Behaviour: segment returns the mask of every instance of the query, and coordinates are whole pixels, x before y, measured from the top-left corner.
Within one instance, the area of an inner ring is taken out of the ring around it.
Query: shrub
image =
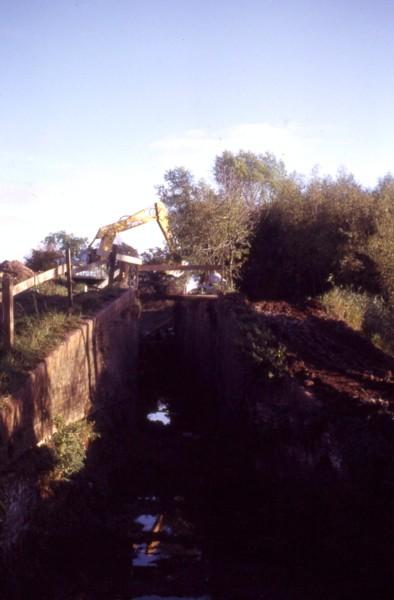
[[[336,286],[321,296],[320,299],[323,304],[329,313],[339,319],[345,321],[353,330],[362,331],[366,312],[372,298],[366,292],[358,292],[348,288]]]
[[[228,294],[225,299],[234,315],[236,324],[235,342],[240,352],[249,359],[256,368],[259,373],[270,379],[275,377],[279,378],[285,375],[287,371],[287,349],[285,345],[281,343],[271,330],[260,318],[257,314],[252,311],[238,298],[236,294]]]
[[[314,180],[304,187],[300,184],[284,189],[269,205],[262,206],[250,252],[250,256],[243,273],[242,289],[252,298],[283,298],[296,301],[320,294],[330,288],[330,278],[343,285],[353,285],[374,293],[382,293],[382,277],[376,262],[368,249],[368,241],[377,231],[377,211],[374,197],[362,188],[349,176],[340,175],[335,181],[329,178]]]
[[[346,322],[352,328],[365,334],[377,347],[390,354],[394,355],[394,307],[385,301],[380,297],[365,292],[337,286],[324,294],[319,298],[329,313],[338,318]]]
[[[58,431],[52,437],[50,444],[54,452],[55,458],[55,475],[60,478],[68,478],[72,475],[78,472],[84,467],[86,456],[86,450],[89,442],[99,437],[93,430],[93,424],[85,420],[86,419],[66,425],[63,418],[59,417],[54,421]]]

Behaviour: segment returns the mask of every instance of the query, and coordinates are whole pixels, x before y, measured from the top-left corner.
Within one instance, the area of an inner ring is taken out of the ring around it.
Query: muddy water
[[[170,335],[165,340],[153,342],[142,340],[138,435],[131,467],[136,491],[128,497],[127,534],[130,541],[130,576],[128,588],[132,593],[118,598],[140,600],[282,600],[298,597],[283,587],[283,573],[278,566],[256,554],[253,526],[260,517],[253,512],[256,500],[253,487],[243,466],[241,448],[229,450],[226,439],[218,433],[214,407],[207,407],[201,399],[196,399],[190,386],[180,376],[177,357]],[[231,439],[229,444],[237,446],[237,440]]]
[[[209,567],[203,548],[203,542],[195,524],[186,496],[187,490],[185,483],[187,476],[181,477],[179,471],[179,461],[177,455],[182,456],[190,455],[192,442],[198,438],[190,432],[184,432],[177,426],[177,415],[172,412],[170,399],[159,397],[153,406],[145,408],[146,413],[142,417],[140,425],[140,442],[144,449],[144,458],[139,465],[138,483],[138,495],[132,499],[129,512],[130,526],[130,570],[131,586],[135,600],[158,600],[164,598],[191,600],[212,600],[209,591]]]
[[[146,409],[145,422],[140,425],[140,448],[144,448],[140,463],[136,460],[135,473],[138,483],[135,496],[131,498],[128,514],[128,534],[130,541],[130,588],[134,600],[198,600],[263,598],[261,585],[258,568],[251,562],[243,561],[237,554],[237,548],[228,546],[231,542],[225,538],[221,539],[223,522],[218,518],[218,529],[215,534],[215,515],[210,510],[206,476],[207,472],[206,456],[204,435],[185,420],[182,411],[172,410],[171,399],[160,397],[156,404]],[[229,515],[226,527],[231,531],[233,515]]]

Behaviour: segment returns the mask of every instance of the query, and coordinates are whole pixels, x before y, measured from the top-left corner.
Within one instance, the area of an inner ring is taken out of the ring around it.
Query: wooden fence
[[[14,297],[23,292],[47,282],[65,275],[67,279],[69,309],[73,307],[73,278],[78,279],[78,274],[91,272],[98,267],[103,267],[103,263],[99,262],[88,264],[84,266],[72,266],[70,250],[66,250],[65,263],[42,273],[38,274],[18,283],[14,284],[13,279],[10,275],[4,273],[0,279],[1,284],[0,301],[2,310],[1,327],[3,347],[7,352],[13,348],[15,339],[14,326]],[[221,269],[211,265],[155,264],[142,265],[141,259],[121,254],[113,254],[109,267],[108,276],[98,283],[96,287],[100,289],[112,285],[121,273],[121,268],[116,268],[119,263],[135,265],[138,272],[210,271]]]
[[[70,250],[66,250],[65,263],[42,273],[33,276],[18,283],[14,284],[12,276],[4,273],[0,279],[1,283],[0,301],[1,305],[1,328],[3,348],[7,351],[13,348],[15,339],[14,322],[14,298],[19,294],[44,283],[58,278],[65,275],[67,279],[68,299],[69,308],[73,307],[73,277],[78,277],[78,273],[82,271],[91,271],[98,266],[103,266],[103,263],[94,263],[84,266],[72,266]],[[142,261],[137,258],[116,254],[112,270],[111,268],[107,277],[96,286],[100,288],[103,288],[111,284],[120,274],[120,269],[115,268],[116,262],[122,262],[139,266]]]

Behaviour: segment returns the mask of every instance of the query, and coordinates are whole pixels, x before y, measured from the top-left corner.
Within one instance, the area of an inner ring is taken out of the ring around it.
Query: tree
[[[242,199],[234,195],[218,193],[210,186],[203,181],[195,183],[191,173],[182,168],[166,172],[165,177],[165,185],[159,186],[158,193],[161,201],[165,203],[169,211],[170,227],[182,258],[193,262],[206,264],[219,265],[224,271],[228,286],[232,288],[237,274],[249,247],[249,236],[251,224],[249,211]]]
[[[262,208],[251,250],[250,258],[243,272],[243,290],[255,298],[268,297],[296,300],[322,293],[332,282],[361,288],[378,294],[381,289],[381,282],[376,263],[368,250],[368,241],[376,230],[376,204],[370,194],[355,182],[352,176],[342,174],[335,180],[328,178],[315,178],[306,185],[293,188],[283,188],[272,203]]]
[[[222,155],[218,156],[215,161],[214,171],[215,179],[219,188],[219,192],[223,195],[240,198],[251,209],[255,208],[266,202],[271,201],[288,177],[283,162],[276,159],[274,155],[267,153],[257,155],[251,152],[240,151],[236,155],[226,150]]]
[[[63,230],[47,235],[41,243],[45,249],[52,250],[64,253],[67,247],[70,247],[71,255],[74,258],[79,256],[82,250],[86,248],[88,244],[88,239],[75,236],[74,234],[68,234]]]
[[[87,238],[80,238],[72,234],[68,234],[62,230],[57,232],[48,234],[40,243],[40,247],[32,250],[31,255],[25,258],[26,265],[33,270],[37,272],[47,270],[56,266],[64,258],[66,247],[70,247],[72,259],[79,256],[82,250],[87,247],[88,242]]]
[[[368,248],[371,258],[375,261],[381,277],[384,295],[394,305],[394,178],[391,174],[387,174],[384,178],[380,180],[374,192],[374,197],[376,201],[376,230],[373,236],[369,239]]]

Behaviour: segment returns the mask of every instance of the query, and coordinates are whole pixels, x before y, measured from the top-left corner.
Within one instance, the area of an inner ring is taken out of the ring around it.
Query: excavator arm
[[[117,233],[131,229],[156,220],[170,249],[173,247],[173,242],[169,227],[167,210],[165,206],[162,202],[156,202],[153,207],[143,209],[129,216],[124,216],[114,223],[104,226],[99,229],[90,245],[97,239],[101,239],[100,244],[97,252],[101,259],[107,258],[111,251]]]

